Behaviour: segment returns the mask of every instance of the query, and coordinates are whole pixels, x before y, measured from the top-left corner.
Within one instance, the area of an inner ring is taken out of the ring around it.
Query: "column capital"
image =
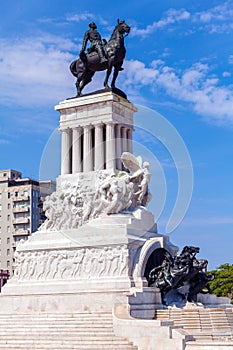
[[[84,131],[85,130],[89,130],[93,128],[94,127],[93,124],[90,124],[83,126]]]
[[[103,122],[99,122],[95,124],[92,126],[96,128],[103,127],[105,124]]]
[[[58,130],[62,132],[67,132],[67,133],[71,132],[72,129],[69,127],[63,127],[65,128],[60,127]]]
[[[117,123],[112,121],[109,121],[105,122],[105,124],[111,126],[115,126],[116,124]]]
[[[83,127],[79,125],[80,126],[76,126],[72,129],[75,130],[79,130],[83,129]]]

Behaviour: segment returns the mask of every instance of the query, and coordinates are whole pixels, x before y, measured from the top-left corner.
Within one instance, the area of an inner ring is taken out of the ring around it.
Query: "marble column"
[[[73,136],[72,155],[72,171],[73,175],[75,173],[82,172],[82,165],[81,146],[81,142],[82,128],[80,127],[75,127],[73,130]]]
[[[100,124],[95,125],[95,139],[94,158],[94,170],[100,170],[104,169],[104,151],[103,132],[103,123],[98,123]]]
[[[121,131],[121,127],[118,123],[115,128],[116,132],[116,167],[118,170],[122,170],[121,153],[122,155],[122,146]]]
[[[133,153],[132,140],[132,131],[133,131],[130,127],[127,131],[127,146],[128,152]]]
[[[61,149],[62,147],[61,166],[61,173],[62,175],[71,173],[71,156],[72,138],[72,134],[70,128],[66,128],[68,129],[63,129],[61,130],[62,134],[62,144]]]
[[[92,138],[91,134],[92,126],[90,125],[88,125],[84,127],[83,147],[83,172],[88,172],[93,170],[93,157],[92,142]]]
[[[122,153],[125,152],[127,152],[127,130],[125,126],[123,126],[122,129]]]
[[[106,169],[111,169],[115,170],[115,165],[116,161],[115,160],[116,156],[115,147],[115,141],[114,124],[112,123],[107,123],[106,126]]]

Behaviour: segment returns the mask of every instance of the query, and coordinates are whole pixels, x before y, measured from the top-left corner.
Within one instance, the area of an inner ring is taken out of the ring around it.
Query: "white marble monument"
[[[133,113],[137,110],[130,102],[111,92],[105,92],[64,101],[54,108],[60,112],[60,128],[62,135],[61,175],[57,178],[57,190],[44,201],[44,208],[47,219],[37,232],[32,235],[29,240],[18,245],[15,255],[16,268],[14,276],[3,288],[0,297],[0,314],[3,321],[14,314],[12,337],[1,324],[3,339],[0,343],[0,348],[20,348],[24,347],[28,349],[55,348],[75,348],[79,345],[83,349],[98,348],[152,350],[183,350],[200,349],[205,350],[232,349],[231,334],[226,333],[225,322],[223,329],[227,341],[222,341],[222,333],[215,335],[217,341],[210,340],[212,329],[198,339],[196,333],[196,319],[192,320],[194,310],[199,321],[202,314],[198,306],[192,305],[190,310],[185,310],[189,332],[177,325],[170,314],[178,309],[163,310],[159,288],[148,287],[148,273],[153,267],[161,264],[167,251],[173,256],[177,253],[178,248],[171,244],[167,236],[159,234],[153,215],[146,207],[151,198],[149,188],[150,176],[149,163],[132,154]],[[232,309],[227,298],[219,298],[211,296],[202,296],[201,302],[208,306],[217,306],[218,319],[221,310],[221,321],[226,322],[227,315],[232,315]],[[75,332],[69,338],[69,332],[61,330],[61,325],[69,328],[75,327]],[[98,326],[93,338],[93,327],[97,322]],[[210,317],[213,313],[208,311],[203,317]],[[109,328],[107,333],[105,322]]]
[[[62,136],[62,145],[61,174],[57,180],[57,191],[45,199],[44,206],[47,219],[37,232],[31,236],[29,240],[19,245],[15,255],[16,265],[15,276],[7,283],[1,295],[7,297],[14,296],[13,309],[31,310],[32,306],[37,310],[44,306],[47,310],[80,309],[90,308],[111,310],[115,303],[126,303],[135,296],[144,293],[152,304],[160,303],[160,294],[156,288],[147,289],[147,282],[144,276],[147,262],[154,251],[166,249],[173,255],[178,249],[169,242],[168,237],[157,233],[157,229],[152,213],[147,210],[146,206],[150,199],[149,184],[150,178],[149,163],[142,161],[141,157],[135,157],[132,152],[133,115],[137,110],[129,101],[111,92],[104,92],[63,101],[54,108],[60,112],[60,129]],[[19,297],[21,302],[16,305]]]

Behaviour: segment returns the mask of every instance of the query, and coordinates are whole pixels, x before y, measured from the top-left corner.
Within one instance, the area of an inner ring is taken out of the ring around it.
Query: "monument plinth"
[[[15,275],[3,290],[5,296],[24,296],[26,303],[22,303],[25,313],[30,306],[29,300],[37,300],[39,310],[42,302],[48,311],[52,308],[59,310],[67,309],[67,300],[73,307],[111,310],[114,303],[127,303],[128,296],[137,292],[141,293],[147,288],[146,295],[152,295],[160,303],[159,291],[155,288],[151,288],[149,294],[145,274],[148,258],[156,249],[169,251],[172,255],[178,250],[169,241],[168,237],[158,234],[153,214],[145,208],[151,196],[148,187],[150,177],[149,164],[131,154],[132,148],[133,114],[138,110],[127,100],[111,92],[106,92],[64,101],[54,108],[60,112],[60,130],[62,134],[62,145],[61,174],[57,180],[57,190],[45,200],[44,207],[47,220],[27,241],[17,247]],[[102,300],[96,303],[96,296]]]

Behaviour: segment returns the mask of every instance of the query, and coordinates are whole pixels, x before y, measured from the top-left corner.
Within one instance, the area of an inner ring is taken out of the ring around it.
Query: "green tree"
[[[209,271],[209,273],[214,274],[215,277],[214,280],[209,282],[210,289],[211,293],[216,295],[220,297],[226,297],[230,298],[232,303],[233,303],[233,264],[226,263],[221,265],[215,270]]]

